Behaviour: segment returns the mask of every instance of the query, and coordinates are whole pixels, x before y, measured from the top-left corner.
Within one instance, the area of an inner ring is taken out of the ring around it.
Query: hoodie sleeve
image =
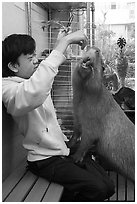
[[[54,79],[58,72],[58,68],[65,60],[66,59],[64,55],[59,52],[55,50],[53,50],[49,56],[44,60],[41,62],[38,68],[31,77],[27,80],[23,80],[23,82],[18,83],[14,81],[10,82],[9,81],[4,83],[3,82],[2,93],[2,98],[4,103],[7,108],[8,113],[13,114],[11,115],[17,116],[25,114],[41,105],[45,101],[47,97],[50,93]]]

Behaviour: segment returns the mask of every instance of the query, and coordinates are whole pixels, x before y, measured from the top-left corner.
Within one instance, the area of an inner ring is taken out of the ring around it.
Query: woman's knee
[[[89,201],[91,197],[91,201],[97,201],[99,202],[104,201],[109,198],[115,193],[115,189],[113,183],[111,184],[113,185],[107,185],[105,182],[101,181],[97,183],[93,185],[94,184],[89,184],[89,186],[86,186],[87,192],[85,189],[84,193],[84,197],[86,194],[87,198],[89,195]]]

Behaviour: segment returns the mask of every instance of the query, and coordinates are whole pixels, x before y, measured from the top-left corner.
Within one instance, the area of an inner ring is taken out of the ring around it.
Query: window
[[[117,3],[113,2],[111,4],[111,9],[116,9],[116,4]]]
[[[135,17],[135,11],[134,10],[130,10],[129,13],[129,17],[130,19],[134,19]]]

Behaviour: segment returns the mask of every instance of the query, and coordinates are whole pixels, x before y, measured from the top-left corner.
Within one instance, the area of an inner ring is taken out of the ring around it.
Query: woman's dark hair
[[[33,51],[34,53],[36,47],[35,42],[35,41],[31,36],[24,34],[12,34],[4,39],[4,41],[2,41],[2,77],[14,76],[14,72],[12,71],[8,68],[8,64],[9,62],[14,65],[16,62],[17,64],[18,57],[22,54],[26,55],[29,54],[33,54]]]

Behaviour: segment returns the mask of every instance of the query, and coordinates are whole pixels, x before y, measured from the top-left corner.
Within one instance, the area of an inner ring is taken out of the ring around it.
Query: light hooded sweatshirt
[[[53,50],[51,54],[44,60],[40,64],[38,68],[29,79],[25,79],[18,77],[8,77],[2,79],[2,99],[8,113],[12,115],[18,126],[20,132],[24,137],[23,144],[24,148],[28,150],[28,155],[27,157],[28,161],[33,161],[45,159],[54,156],[61,155],[65,156],[69,155],[70,150],[67,147],[65,141],[67,141],[66,136],[62,132],[57,120],[57,119],[50,93],[54,79],[58,72],[58,68],[65,60],[65,56],[57,50]]]

